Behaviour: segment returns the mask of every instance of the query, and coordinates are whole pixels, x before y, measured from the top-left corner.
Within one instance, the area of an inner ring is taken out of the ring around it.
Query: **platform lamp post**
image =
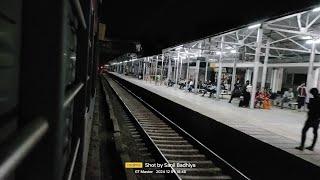
[[[270,41],[272,41],[268,38],[266,45],[265,54],[263,68],[262,74],[261,89],[265,89],[266,80],[267,76],[267,67],[269,55],[270,47]]]
[[[261,26],[261,24],[259,28],[258,27],[257,38],[256,44],[255,57],[254,61],[253,78],[252,87],[250,103],[250,108],[252,109],[254,108],[255,96],[257,89],[258,74],[259,66],[260,55],[262,42],[263,30]]]
[[[219,63],[218,76],[217,83],[216,98],[218,101],[221,91],[221,86],[222,70],[222,64],[224,49],[225,45],[224,44],[225,39],[224,34],[221,38],[220,51],[221,49],[221,51],[219,55]]]

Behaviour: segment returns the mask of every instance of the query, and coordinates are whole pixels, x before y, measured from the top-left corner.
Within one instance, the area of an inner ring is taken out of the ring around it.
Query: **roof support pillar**
[[[220,94],[221,90],[221,86],[222,70],[222,63],[224,50],[225,44],[224,45],[225,38],[224,34],[221,38],[221,42],[220,47],[221,50],[219,58],[219,63],[218,76],[217,83],[216,98],[219,99]]]
[[[163,68],[164,64],[164,54],[162,54],[161,59],[161,74],[160,78],[161,76],[160,83],[161,85],[163,81],[163,72],[164,66]]]
[[[267,40],[267,41],[265,53],[263,68],[262,74],[261,89],[265,89],[266,77],[267,79],[266,75],[267,77],[267,67],[269,55],[270,45],[270,39]]]
[[[194,93],[198,94],[197,93],[198,89],[197,85],[198,87],[198,81],[199,73],[200,63],[200,59],[197,59],[196,64],[195,78],[194,87]]]
[[[253,73],[253,78],[252,87],[250,103],[250,108],[252,109],[254,108],[255,96],[255,95],[257,91],[257,87],[258,75],[259,65],[260,55],[262,43],[263,29],[261,27],[258,29],[257,36],[257,44],[255,52],[254,66]]]
[[[205,83],[207,80],[207,74],[208,66],[208,62],[206,58],[206,62],[205,73]]]
[[[154,77],[155,83],[157,86],[158,78],[157,79],[158,75],[157,77],[158,71],[158,63],[159,55],[157,55],[156,58],[155,69],[155,73]]]
[[[146,56],[143,60],[143,80],[146,80],[146,58],[147,60]]]
[[[138,59],[138,78],[140,76],[141,70],[141,64],[142,64],[140,59],[139,61]]]
[[[319,83],[320,77],[319,79],[320,72],[320,68],[319,67],[315,69],[314,74],[313,87],[315,87],[319,89],[320,88],[319,86],[320,84]]]
[[[168,71],[167,78],[167,82],[170,82],[168,81],[172,78],[170,78],[172,69],[171,62],[170,54],[168,54]],[[169,83],[166,84],[169,85]]]
[[[179,80],[181,78],[182,70],[183,62],[182,61],[182,57],[180,57],[180,65],[179,76]]]
[[[235,90],[234,89],[234,86],[236,82],[236,70],[237,60],[235,55],[233,66],[232,76],[231,85],[231,91]]]
[[[176,68],[175,73],[175,86],[176,88],[178,83],[179,69],[180,54],[178,51],[178,56],[176,60],[175,58],[175,70]]]
[[[310,93],[309,95],[309,90],[314,87],[314,85],[313,80],[314,82],[313,71],[314,63],[316,47],[316,43],[312,43],[311,52],[309,62],[307,78],[307,102],[309,101]]]
[[[186,78],[186,82],[188,82],[189,78],[189,66],[190,58],[188,54],[187,59],[187,70],[185,80]]]
[[[252,76],[252,69],[248,68],[246,70],[245,77],[245,81],[249,81],[251,84]]]

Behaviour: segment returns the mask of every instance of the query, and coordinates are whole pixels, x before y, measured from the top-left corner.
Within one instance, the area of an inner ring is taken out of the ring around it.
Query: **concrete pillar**
[[[271,89],[273,93],[276,93],[277,91],[281,91],[282,87],[283,77],[283,73],[284,69],[282,68],[274,68],[272,71],[271,85]]]
[[[177,64],[177,60],[178,59],[174,58],[174,64],[173,71],[173,75],[172,80],[175,81],[176,80],[176,76]]]
[[[155,69],[155,76],[157,76],[158,70],[158,59],[159,59],[157,54],[156,58]]]
[[[246,70],[245,77],[245,81],[250,81],[251,84],[252,82],[251,83],[252,75],[252,69],[247,68]]]
[[[190,80],[189,79],[189,65],[190,59],[188,55],[187,58],[187,68],[186,77],[186,81]]]
[[[179,80],[181,77],[182,72],[183,62],[182,57],[180,57],[180,63],[179,76]]]
[[[163,77],[163,72],[164,66],[163,68],[164,64],[164,54],[162,54],[161,59],[161,77],[160,81],[162,85]]]
[[[320,86],[319,82],[320,78],[319,79],[320,72],[320,68],[319,67],[314,70],[313,87],[315,87],[319,89],[319,84]]]
[[[312,43],[311,52],[309,62],[307,78],[307,95],[306,102],[309,102],[309,91],[313,86],[314,83],[313,70],[315,55],[316,47],[316,43]]]
[[[267,76],[267,67],[269,55],[270,45],[270,39],[267,40],[267,41],[265,53],[263,68],[262,74],[261,89],[265,89],[265,85]]]
[[[277,82],[277,91],[281,91],[282,87],[283,79],[284,68],[280,68],[278,69]]]
[[[207,76],[208,66],[208,62],[206,58],[206,62],[205,73],[205,81],[207,81]]]
[[[221,90],[221,86],[222,70],[222,64],[224,49],[224,39],[225,39],[223,35],[221,38],[221,41],[220,48],[221,52],[219,58],[219,65],[218,76],[217,83],[216,98],[219,99],[219,97]]]
[[[236,57],[234,60],[233,67],[232,76],[231,87],[231,91],[235,90],[234,89],[234,86],[236,82],[236,65],[237,61],[236,63]]]
[[[171,79],[171,76],[170,78],[172,69],[170,56],[169,54],[168,59],[169,62],[168,63],[168,68],[167,81],[170,79]]]
[[[259,64],[261,48],[262,43],[263,29],[260,27],[258,30],[257,34],[257,38],[255,54],[254,65],[253,74],[252,89],[250,103],[250,108],[252,109],[254,108],[254,104],[255,96],[257,89],[258,74],[259,68]]]
[[[196,94],[198,89],[198,87],[197,89],[198,83],[199,70],[200,66],[200,59],[197,59],[196,64],[195,79],[194,84],[194,88]]]
[[[142,66],[141,60],[138,60],[138,75],[140,75],[141,69],[141,64]]]
[[[151,75],[152,61],[151,63],[152,59],[151,61],[150,57],[146,58],[148,59],[147,66],[147,77],[148,79],[146,80],[149,80],[150,83],[151,79],[150,77]]]
[[[275,68],[273,69],[272,70],[271,85],[271,89],[273,93],[276,93],[277,91],[277,84],[276,86],[277,82],[277,79],[278,69]]]
[[[175,79],[175,84],[176,82],[175,86],[177,87],[178,82],[179,78],[178,80],[179,74],[179,68],[180,58],[180,54],[178,51],[178,56],[176,60],[175,61],[176,68]]]
[[[147,64],[146,59],[145,57],[143,60],[143,72],[142,70],[143,76],[143,80],[146,80],[146,62]]]

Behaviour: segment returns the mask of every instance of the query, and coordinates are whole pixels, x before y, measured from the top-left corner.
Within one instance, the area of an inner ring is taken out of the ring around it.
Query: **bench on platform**
[[[231,95],[231,92],[230,94],[228,90],[221,90],[221,93],[220,94],[223,100],[224,96],[225,95]]]
[[[297,104],[296,100],[292,100],[283,104],[283,107],[292,109],[293,110],[299,109],[297,108],[298,106],[298,102]],[[273,105],[276,106],[280,107],[281,106],[281,102],[282,98],[278,98],[274,100],[273,101]]]

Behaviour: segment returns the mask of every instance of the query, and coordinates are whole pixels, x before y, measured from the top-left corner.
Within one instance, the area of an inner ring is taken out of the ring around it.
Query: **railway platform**
[[[111,73],[116,76],[143,88],[158,95],[166,98],[185,107],[193,110],[212,119],[244,133],[258,140],[273,146],[320,167],[320,146],[318,141],[314,151],[305,150],[301,151],[294,149],[300,143],[301,131],[307,116],[306,111],[302,112],[286,109],[273,108],[269,110],[255,109],[240,108],[235,104],[229,104],[226,99],[217,100],[192,93],[181,90],[177,88],[158,85],[131,77],[115,73]],[[312,132],[313,131],[309,130],[306,145],[311,144]],[[201,119],[199,119],[199,123],[201,123]]]

